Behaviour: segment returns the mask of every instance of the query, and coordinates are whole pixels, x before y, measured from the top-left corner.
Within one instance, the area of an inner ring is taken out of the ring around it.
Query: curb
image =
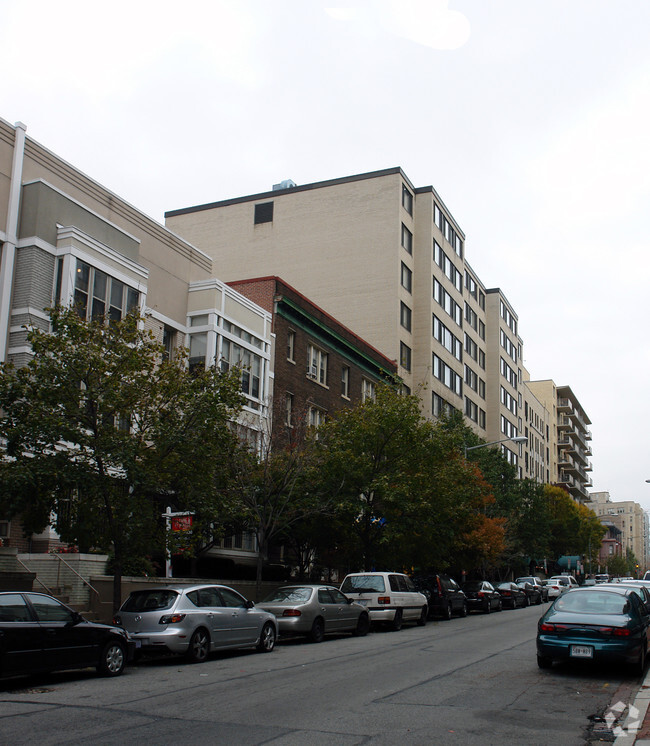
[[[647,713],[650,706],[650,670],[645,677],[630,708],[634,707],[638,712],[632,717],[629,712],[622,726],[624,732],[615,739],[614,746],[650,746],[650,715]],[[631,734],[626,731],[630,727],[634,728],[633,740],[630,739]],[[637,738],[637,733],[643,733],[642,738]]]

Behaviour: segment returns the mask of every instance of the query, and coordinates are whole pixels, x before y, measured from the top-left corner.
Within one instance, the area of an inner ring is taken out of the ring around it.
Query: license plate
[[[588,646],[570,645],[570,656],[578,658],[593,658],[593,647]]]
[[[368,602],[368,600],[366,599],[359,599],[355,602],[363,606],[367,606]]]

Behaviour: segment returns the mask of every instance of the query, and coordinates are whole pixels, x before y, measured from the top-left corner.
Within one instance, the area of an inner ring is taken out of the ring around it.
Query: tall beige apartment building
[[[548,445],[550,453],[550,482],[565,487],[575,499],[584,502],[589,499],[588,488],[593,484],[590,475],[592,466],[589,458],[592,454],[590,443],[592,436],[588,426],[591,422],[570,386],[558,386],[551,380],[540,380],[527,382],[527,387],[545,407],[550,416],[549,440]]]
[[[551,417],[539,397],[528,389],[522,367],[522,340],[519,334],[517,313],[501,290],[487,288],[466,259],[465,234],[433,186],[415,187],[399,167],[299,186],[285,181],[267,192],[166,212],[166,226],[213,258],[220,274],[227,282],[265,275],[281,276],[399,365],[398,372],[406,389],[419,394],[425,414],[434,417],[449,406],[461,411],[477,434],[488,442],[501,441],[504,452],[521,476],[549,482],[552,451],[549,447]],[[526,435],[529,445],[516,444],[510,439]]]
[[[648,527],[648,519],[640,504],[633,501],[612,501],[609,492],[592,492],[587,507],[591,508],[601,519],[611,521],[621,532],[621,542],[624,554],[632,550],[640,566],[640,571],[648,568],[648,548],[649,544]]]

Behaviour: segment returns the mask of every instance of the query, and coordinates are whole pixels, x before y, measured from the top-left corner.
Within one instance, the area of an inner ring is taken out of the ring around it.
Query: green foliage
[[[0,510],[9,515],[20,513],[27,531],[40,532],[55,513],[62,536],[68,541],[113,552],[116,578],[126,557],[142,556],[162,548],[164,536],[160,529],[160,514],[168,503],[197,511],[197,528],[203,520],[212,522],[222,499],[219,489],[220,476],[235,445],[228,423],[241,404],[237,372],[225,375],[214,369],[190,374],[183,352],[170,362],[163,359],[163,350],[136,314],[116,323],[98,319],[86,323],[73,309],[57,308],[50,311],[52,333],[32,328],[27,334],[34,353],[28,365],[17,370],[6,364],[0,370],[0,437],[6,439],[5,457],[0,461]]]

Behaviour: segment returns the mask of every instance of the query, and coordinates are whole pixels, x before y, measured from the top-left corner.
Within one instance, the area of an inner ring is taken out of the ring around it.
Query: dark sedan
[[[499,593],[501,597],[503,607],[514,609],[518,607],[524,607],[529,605],[527,596],[524,590],[515,583],[513,582],[504,582],[497,585],[496,589]]]
[[[527,597],[527,605],[540,605],[542,602],[542,594],[540,588],[528,582],[518,582],[517,585],[524,590]]]
[[[1,592],[0,597],[0,677],[58,670],[94,667],[103,675],[114,676],[121,674],[127,662],[134,656],[135,644],[124,630],[112,626],[88,622],[78,613],[51,596],[33,592]]]
[[[462,588],[466,597],[469,611],[475,610],[489,613],[494,610],[501,611],[503,607],[501,595],[488,581],[469,581],[463,584]]]
[[[650,619],[645,605],[633,589],[622,586],[618,588],[598,585],[568,590],[558,597],[539,621],[537,639],[537,660],[539,668],[549,668],[555,660],[579,659],[600,662],[624,662],[632,665],[638,673],[642,673],[645,667]]]

